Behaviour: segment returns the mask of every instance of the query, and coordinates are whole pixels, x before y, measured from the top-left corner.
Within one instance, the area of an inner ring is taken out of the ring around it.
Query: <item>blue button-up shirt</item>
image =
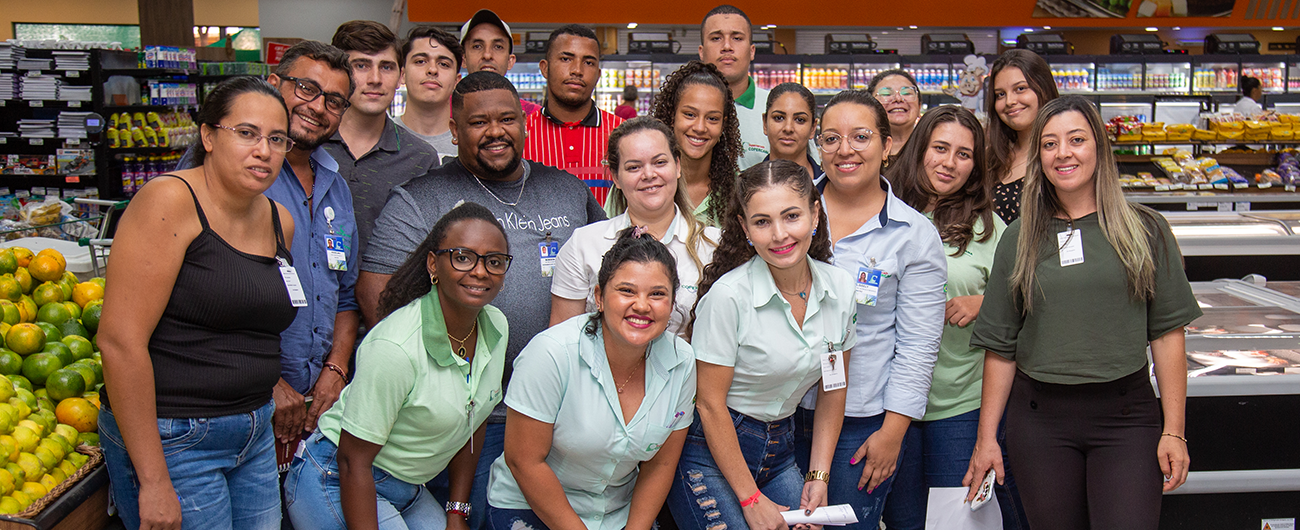
[[[281,350],[282,376],[298,393],[306,393],[311,389],[319,375],[326,356],[332,347],[336,313],[358,309],[354,291],[359,269],[359,261],[355,246],[357,229],[351,193],[345,180],[338,172],[338,163],[322,148],[318,148],[311,153],[311,163],[316,173],[311,202],[287,159],[279,176],[264,194],[282,205],[291,213],[295,227],[291,250],[293,261],[308,301],[308,306],[299,310],[294,321],[281,335]],[[347,271],[330,270],[328,266],[325,238],[328,234],[342,236],[347,265]],[[326,214],[326,209],[332,210],[333,218]]]
[[[881,185],[888,195],[880,214],[837,242],[833,248],[834,265],[859,278],[859,269],[873,266],[882,271],[876,306],[857,304],[857,342],[850,357],[846,407],[846,416],[867,418],[890,410],[917,420],[923,417],[943,328],[946,299],[944,292],[947,265],[940,236],[930,220],[893,195],[888,182],[882,178]],[[823,190],[827,180],[822,179],[817,189]]]

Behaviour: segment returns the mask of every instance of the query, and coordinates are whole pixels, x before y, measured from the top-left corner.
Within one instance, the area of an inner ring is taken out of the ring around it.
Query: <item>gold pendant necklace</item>
[[[634,368],[632,372],[624,382],[616,387],[617,393],[621,394],[624,392],[624,388],[636,374],[639,367],[645,362],[648,352],[647,352]]]
[[[465,343],[475,331],[477,326],[477,319],[475,319],[470,330],[463,339],[457,339],[450,335],[449,328],[446,334],[449,339],[458,343],[461,346],[455,351],[456,355],[464,359],[467,357],[466,349],[464,345]]]

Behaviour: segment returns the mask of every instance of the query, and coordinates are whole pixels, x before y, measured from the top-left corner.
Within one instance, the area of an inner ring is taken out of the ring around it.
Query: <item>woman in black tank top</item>
[[[278,528],[280,511],[271,425],[271,391],[279,376],[279,334],[293,321],[297,310],[291,302],[288,275],[293,227],[289,213],[262,194],[278,176],[286,152],[291,148],[286,107],[278,91],[264,81],[251,77],[228,80],[212,91],[199,115],[203,145],[198,167],[168,175],[143,187],[123,216],[115,236],[100,336],[106,383],[99,425],[116,503],[127,528]]]

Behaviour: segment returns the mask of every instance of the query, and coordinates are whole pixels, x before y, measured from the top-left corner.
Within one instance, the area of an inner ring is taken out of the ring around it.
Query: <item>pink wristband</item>
[[[750,497],[740,502],[740,507],[747,507],[756,503],[761,495],[761,491],[757,491]]]

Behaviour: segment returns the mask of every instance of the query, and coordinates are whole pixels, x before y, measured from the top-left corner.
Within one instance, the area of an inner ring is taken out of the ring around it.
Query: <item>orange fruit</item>
[[[22,321],[30,323],[35,321],[38,311],[38,307],[30,296],[24,295],[16,302],[19,305],[21,318]]]
[[[0,374],[5,376],[17,374],[21,373],[22,358],[17,353],[7,349],[0,348]]]
[[[13,302],[18,302],[23,295],[21,287],[12,275],[0,275],[0,298],[7,299]]]
[[[66,269],[67,263],[63,255],[58,251],[52,248],[48,248],[37,252],[36,256],[50,256],[58,261],[60,269]]]
[[[96,302],[92,302],[84,308],[81,318],[81,322],[90,333],[96,333],[101,318],[102,310],[102,303]]]
[[[13,274],[19,267],[16,257],[10,249],[0,249],[0,274]]]
[[[14,254],[18,267],[26,267],[34,256],[34,253],[29,249],[22,247],[15,246],[8,249]]]
[[[33,300],[39,307],[54,303],[60,303],[64,301],[63,291],[58,283],[48,281],[41,284],[32,291],[31,296]]]
[[[97,300],[102,300],[104,295],[104,288],[95,283],[89,282],[83,282],[76,285],[73,290],[72,301],[84,308],[90,301]]]
[[[39,327],[33,324],[25,323],[22,323],[12,326],[6,335],[5,340],[6,345],[12,350],[21,355],[28,355],[39,351],[44,347],[45,339],[45,332]]]
[[[88,339],[83,336],[66,334],[60,341],[68,347],[76,360],[91,359],[94,353],[93,346]],[[3,355],[4,350],[0,348],[0,356]],[[4,366],[0,363],[0,369]]]
[[[59,327],[44,321],[39,321],[34,323],[37,326],[45,333],[45,338],[46,342],[57,341],[61,341],[63,335],[59,329]]]
[[[94,277],[87,281],[97,284],[101,287],[106,287],[106,282],[104,277]]]
[[[74,397],[60,401],[56,407],[55,414],[59,422],[73,427],[82,433],[96,432],[99,410],[96,406],[86,399],[78,397]]]
[[[72,319],[71,311],[61,303],[49,303],[41,305],[37,313],[36,319],[38,322],[47,323],[57,326]],[[60,333],[60,340],[62,334]]]
[[[47,378],[56,371],[63,367],[61,360],[55,354],[42,352],[30,355],[24,360],[23,367],[23,375],[35,385],[45,385]]]
[[[7,324],[11,325],[19,323],[21,320],[21,313],[17,305],[13,302],[7,299],[0,299],[0,320]]]
[[[27,268],[32,277],[37,280],[44,281],[56,282],[62,279],[64,268],[59,261],[48,255],[42,255],[38,254],[31,262]]]
[[[81,314],[82,310],[81,306],[70,300],[63,302],[64,307],[68,308],[73,320],[79,319]]]
[[[76,361],[75,357],[68,346],[59,341],[47,341],[44,345],[42,352],[56,355],[65,367]]]
[[[29,295],[32,291],[35,283],[28,270],[20,267],[14,274],[14,277],[23,293]]]

